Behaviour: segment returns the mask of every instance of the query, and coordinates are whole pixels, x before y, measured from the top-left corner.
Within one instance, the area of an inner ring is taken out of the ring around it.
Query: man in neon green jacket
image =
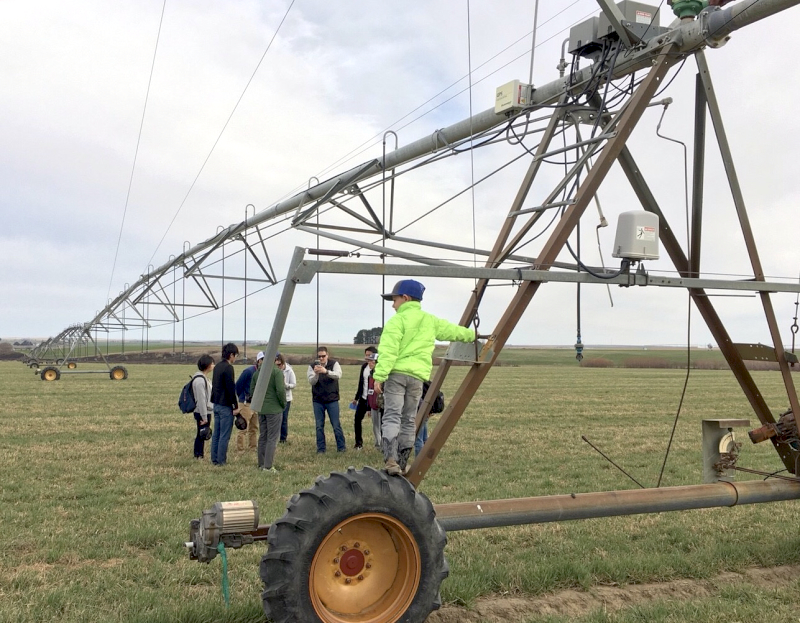
[[[432,368],[432,355],[436,340],[470,342],[475,340],[474,330],[454,324],[423,311],[420,304],[425,288],[420,282],[411,279],[398,281],[390,293],[380,295],[386,300],[391,300],[397,313],[385,324],[380,340],[380,355],[373,374],[375,392],[384,394],[384,411],[381,430],[385,468],[390,475],[399,475],[407,473],[407,462],[415,440],[415,417],[422,394],[422,383],[429,379]]]

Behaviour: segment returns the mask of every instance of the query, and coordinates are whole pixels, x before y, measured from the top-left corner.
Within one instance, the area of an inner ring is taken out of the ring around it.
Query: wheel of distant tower
[[[368,467],[358,470],[351,467],[345,473],[335,472],[326,478],[320,477],[311,488],[294,495],[287,506],[287,512],[271,525],[268,536],[268,549],[261,562],[261,577],[264,584],[262,599],[266,615],[277,623],[304,621],[319,623],[393,623],[399,621],[421,623],[440,605],[439,588],[449,569],[443,553],[447,535],[436,520],[432,503],[406,480]]]
[[[49,366],[41,370],[40,374],[40,378],[44,381],[56,381],[60,379],[60,372],[57,367]]]
[[[73,361],[69,361],[67,365],[68,369],[72,370],[77,368],[77,363]]]
[[[110,371],[109,375],[111,380],[124,380],[128,378],[128,373],[127,369],[123,366],[114,366]]]

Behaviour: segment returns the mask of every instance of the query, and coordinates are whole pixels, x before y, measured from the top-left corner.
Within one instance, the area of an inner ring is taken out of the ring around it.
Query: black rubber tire
[[[313,560],[318,549],[334,528],[347,519],[365,513],[383,515],[398,521],[411,534],[419,551],[419,582],[409,606],[399,615],[384,619],[369,619],[386,623],[423,623],[430,613],[441,606],[439,591],[441,583],[450,573],[444,554],[444,548],[447,541],[445,533],[435,518],[435,512],[429,499],[404,478],[391,476],[367,466],[360,470],[350,467],[346,473],[334,472],[328,478],[319,477],[311,488],[294,495],[288,503],[286,514],[271,524],[268,535],[268,549],[261,562],[260,573],[264,586],[262,601],[266,616],[277,623],[302,622],[327,623],[317,613],[312,603],[310,575]],[[342,615],[337,621],[363,620],[363,615]]]
[[[55,367],[51,366],[47,366],[41,370],[40,375],[41,380],[50,382],[60,380],[60,371]]]
[[[123,366],[115,366],[110,369],[109,376],[111,380],[124,380],[128,378],[128,373],[127,369]],[[121,371],[121,376],[119,375]]]
[[[63,359],[56,359],[55,363],[58,367],[59,366],[63,365],[64,361]]]

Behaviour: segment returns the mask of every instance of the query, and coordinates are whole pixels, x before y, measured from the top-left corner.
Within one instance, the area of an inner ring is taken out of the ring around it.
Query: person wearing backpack
[[[210,401],[211,389],[209,378],[215,366],[213,358],[206,353],[199,358],[197,365],[199,371],[194,374],[191,381],[191,389],[195,400],[194,415],[197,427],[197,432],[194,444],[194,458],[203,460],[205,441],[211,437],[210,424],[210,417],[213,407]]]

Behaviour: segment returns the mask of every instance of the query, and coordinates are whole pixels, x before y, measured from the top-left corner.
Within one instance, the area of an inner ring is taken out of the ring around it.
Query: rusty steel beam
[[[710,484],[547,496],[538,497],[443,504],[435,506],[436,517],[441,526],[447,531],[542,523],[570,520],[722,507],[800,499],[800,482],[771,479],[766,481],[724,482]]]
[[[503,253],[504,246],[514,227],[517,218],[516,214],[522,207],[543,161],[542,157],[547,151],[551,141],[564,115],[564,108],[558,108],[551,117],[541,139],[535,155],[528,168],[509,210],[508,216],[504,221],[485,264],[486,268],[497,268],[508,255]],[[451,365],[450,361],[442,360],[431,380],[430,387],[418,410],[416,417],[416,430],[418,434],[429,414],[434,400],[441,388]],[[488,279],[480,279],[473,290],[459,323],[464,326],[469,326],[473,321],[489,281]],[[563,96],[558,103],[563,105],[566,101]]]
[[[578,189],[572,206],[567,208],[538,257],[534,269],[547,270],[556,259],[598,188],[623,148],[626,142],[675,59],[672,55],[673,46],[669,45],[660,54],[656,63],[638,87],[619,117],[616,127],[616,134],[607,142],[592,168]],[[415,458],[408,479],[416,487],[421,482],[491,367],[486,364],[474,364],[466,375],[450,403],[445,409],[438,423],[419,456]],[[490,340],[494,353],[490,363],[494,363],[510,335],[523,315],[540,284],[536,282],[525,282],[519,289],[501,318]]]
[[[748,253],[756,280],[765,281],[764,274],[757,247],[747,213],[745,203],[722,118],[719,105],[704,52],[700,50],[695,55],[704,89],[704,93],[733,198]],[[769,293],[761,293],[760,295],[765,317],[773,343],[783,381],[790,405],[794,413],[800,413],[800,403],[785,353],[771,299]]]

